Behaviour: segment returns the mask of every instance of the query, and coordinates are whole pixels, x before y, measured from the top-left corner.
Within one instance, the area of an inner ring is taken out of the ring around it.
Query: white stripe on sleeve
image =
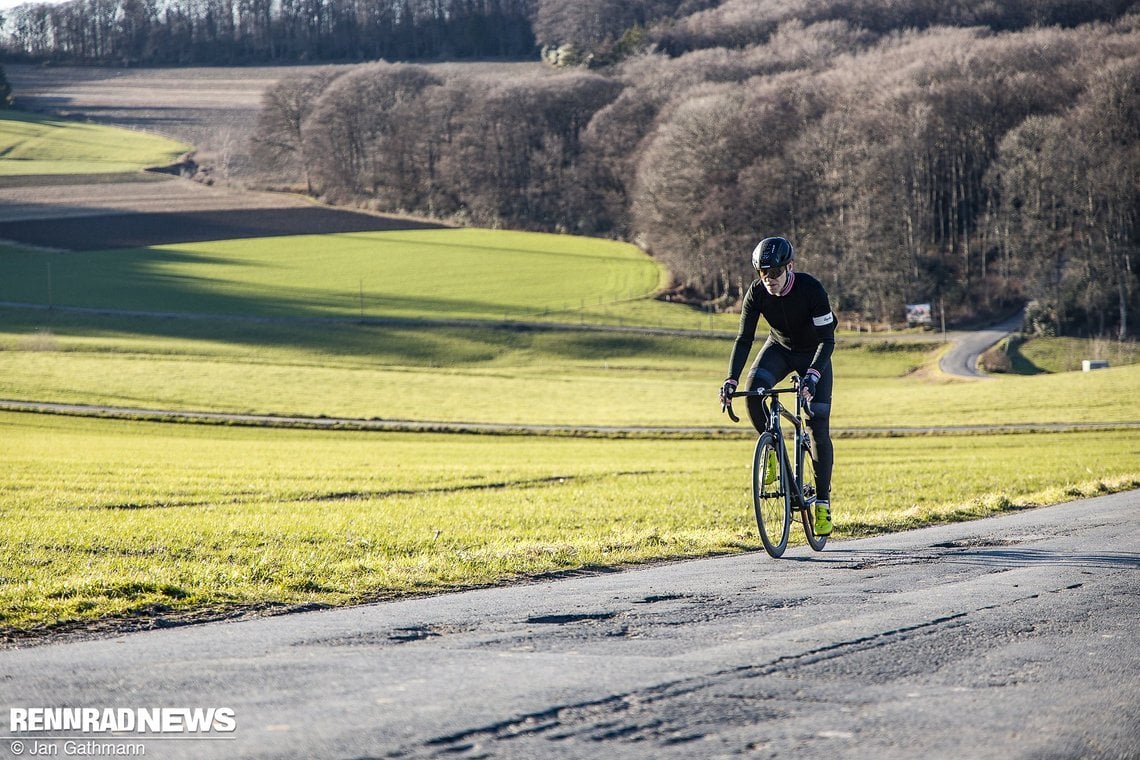
[[[816,327],[821,327],[834,322],[834,314],[830,312],[822,316],[813,317],[813,322]]]

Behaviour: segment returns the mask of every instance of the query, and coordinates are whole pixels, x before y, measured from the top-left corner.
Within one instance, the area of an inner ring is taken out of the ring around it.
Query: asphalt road
[[[940,369],[948,374],[970,378],[985,378],[989,376],[977,366],[981,355],[988,349],[1010,334],[1020,329],[1022,324],[1022,314],[1017,314],[1001,324],[982,330],[958,333],[951,347],[944,353],[939,362]]]
[[[829,545],[821,555],[800,547],[778,562],[760,553],[577,575],[537,583],[233,623],[200,625],[0,652],[0,755],[35,745],[65,747],[62,732],[12,733],[10,707],[229,707],[235,730],[193,738],[177,733],[142,740],[148,758],[410,757],[597,758],[781,756],[844,758],[1135,758],[1140,747],[1140,667],[1136,647],[1140,609],[1140,542],[1135,531],[1140,490],[983,520]],[[95,733],[96,744],[135,741]]]

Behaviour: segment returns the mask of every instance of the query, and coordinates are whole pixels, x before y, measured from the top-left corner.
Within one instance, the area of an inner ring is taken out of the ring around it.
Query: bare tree
[[[442,80],[421,66],[382,62],[358,67],[334,80],[323,92],[302,127],[306,153],[312,157],[312,170],[318,191],[335,196],[374,196],[393,190],[397,196],[405,191],[405,182],[415,182],[400,175],[410,169],[405,135],[417,124],[414,102],[424,89],[442,84]]]
[[[629,43],[630,33],[637,28],[644,37],[644,29],[659,20],[673,17],[684,4],[678,0],[576,0],[570,3],[563,0],[538,0],[534,14],[533,25],[536,42],[544,48],[562,48],[570,52],[570,60],[576,63],[613,59],[634,50],[619,51],[623,38]]]
[[[12,96],[12,90],[2,66],[0,66],[0,109],[5,109],[10,107],[13,101]],[[2,17],[0,17],[0,23],[2,23]]]
[[[313,187],[310,169],[310,159],[306,156],[303,126],[320,96],[334,79],[344,73],[343,69],[328,68],[299,78],[285,78],[264,92],[252,152],[262,168],[301,176],[306,186],[306,193],[313,194]]]
[[[621,92],[621,84],[608,78],[579,71],[554,77],[541,76],[508,80],[490,88],[480,103],[475,104],[462,138],[463,162],[467,166],[468,178],[463,200],[477,221],[527,226],[548,225],[576,231],[593,230],[592,210],[579,206],[582,196],[575,192],[582,134],[596,112],[612,101]]]
[[[758,147],[748,139],[754,135],[745,128],[745,112],[739,86],[722,86],[685,99],[655,133],[640,160],[633,206],[635,223],[650,249],[666,262],[682,284],[725,296],[734,279],[731,274],[732,238],[739,221],[717,211],[736,184],[737,171],[754,156]]]

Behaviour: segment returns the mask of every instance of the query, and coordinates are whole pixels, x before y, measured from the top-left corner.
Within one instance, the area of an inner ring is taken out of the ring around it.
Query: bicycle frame
[[[732,398],[760,397],[764,415],[768,421],[766,429],[778,441],[784,441],[780,418],[786,419],[793,427],[792,437],[793,449],[797,454],[794,462],[787,461],[787,448],[781,445],[777,450],[777,458],[788,482],[796,484],[792,494],[795,509],[802,510],[812,506],[804,497],[803,469],[803,457],[798,455],[801,450],[810,448],[810,435],[803,416],[807,410],[800,392],[799,378],[793,377],[791,387],[753,391],[737,391],[732,394]],[[794,414],[779,401],[779,396],[785,393],[793,393],[796,399]],[[735,423],[740,421],[729,402],[724,409]]]

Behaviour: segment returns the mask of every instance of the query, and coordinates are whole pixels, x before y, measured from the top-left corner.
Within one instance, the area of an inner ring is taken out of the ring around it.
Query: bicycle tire
[[[791,520],[791,492],[787,486],[787,469],[785,456],[777,450],[777,446],[783,446],[769,433],[763,433],[758,439],[755,448],[752,471],[752,487],[754,511],[761,540],[767,553],[778,559],[786,549],[789,537]],[[770,452],[776,452],[778,464],[775,480],[769,484],[765,483],[765,464]]]
[[[815,517],[814,512],[816,476],[814,462],[807,447],[802,445],[798,449],[799,466],[797,471],[802,473],[802,486],[803,486],[800,515],[803,529],[809,545],[814,551],[822,551],[827,543],[828,536],[815,535],[814,526]]]

